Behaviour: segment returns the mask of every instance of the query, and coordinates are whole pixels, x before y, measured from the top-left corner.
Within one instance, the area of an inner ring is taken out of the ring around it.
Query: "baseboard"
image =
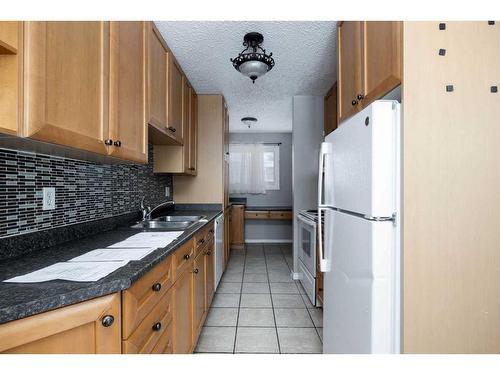
[[[257,239],[253,240],[245,240],[245,243],[293,243],[293,240],[291,239]]]

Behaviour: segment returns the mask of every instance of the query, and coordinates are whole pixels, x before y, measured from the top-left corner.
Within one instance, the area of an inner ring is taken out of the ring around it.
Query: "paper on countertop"
[[[181,235],[184,231],[173,231],[169,232],[142,232],[134,235],[124,240],[107,247],[110,248],[138,248],[145,247],[149,248],[153,247],[157,248],[160,247],[164,247],[168,245]]]
[[[88,282],[97,281],[129,263],[126,261],[110,261],[108,262],[60,262],[25,275],[15,277],[4,281],[5,282],[28,283],[41,282],[60,279],[65,280],[81,282]]]
[[[149,248],[116,248],[96,249],[69,260],[69,262],[92,262],[115,261],[135,261],[139,260],[143,258],[152,252],[157,249],[154,246]]]

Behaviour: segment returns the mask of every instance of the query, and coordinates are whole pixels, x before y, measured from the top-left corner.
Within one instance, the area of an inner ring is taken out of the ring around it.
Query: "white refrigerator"
[[[324,214],[324,227],[319,222],[318,229],[320,268],[324,272],[323,339],[323,353],[400,353],[400,347],[400,208],[399,192],[400,180],[400,105],[397,101],[381,100],[374,103],[343,123],[333,132],[327,136],[322,144],[319,161],[318,194],[318,210]]]

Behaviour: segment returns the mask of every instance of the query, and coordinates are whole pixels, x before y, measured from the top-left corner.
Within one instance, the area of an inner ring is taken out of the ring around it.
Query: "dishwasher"
[[[215,265],[214,269],[215,275],[215,290],[216,290],[222,276],[223,270],[224,245],[224,215],[220,214],[215,220]]]

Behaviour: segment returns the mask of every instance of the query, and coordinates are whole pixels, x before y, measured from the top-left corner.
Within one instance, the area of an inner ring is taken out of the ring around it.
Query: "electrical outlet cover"
[[[171,187],[167,186],[165,188],[165,196],[168,197],[170,196],[170,188]]]
[[[43,210],[54,210],[55,208],[55,188],[53,187],[44,187],[43,190]]]

